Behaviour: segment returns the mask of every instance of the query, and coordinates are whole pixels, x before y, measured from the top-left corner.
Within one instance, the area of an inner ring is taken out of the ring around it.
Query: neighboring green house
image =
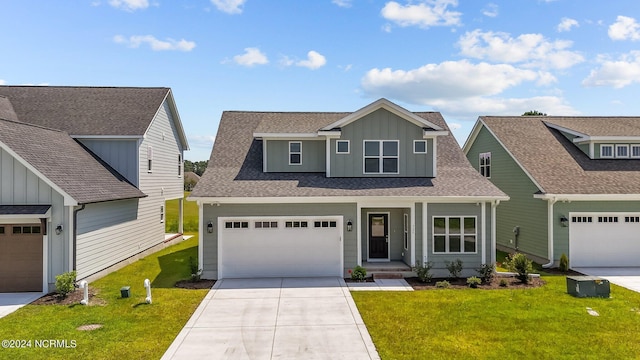
[[[497,239],[498,249],[522,251],[549,266],[556,266],[563,252],[568,256],[571,267],[601,267],[640,266],[640,164],[640,117],[576,117],[532,116],[502,117],[484,116],[479,118],[463,149],[469,160],[480,173],[489,179],[510,197],[510,201],[501,204],[497,209]]]
[[[446,275],[445,260],[463,259],[468,274],[484,263],[495,262],[494,213],[498,202],[509,198],[471,167],[440,114],[435,112],[410,112],[385,99],[381,99],[355,112],[223,112],[207,170],[188,198],[198,201],[200,216],[199,263],[203,265],[203,278],[303,276],[345,276],[358,264],[373,270],[382,266],[406,273],[418,262],[433,261],[436,274]]]

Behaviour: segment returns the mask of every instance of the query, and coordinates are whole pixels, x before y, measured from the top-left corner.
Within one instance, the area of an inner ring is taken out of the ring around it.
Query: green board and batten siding
[[[392,177],[433,177],[433,139],[427,140],[427,154],[413,154],[413,140],[423,140],[423,132],[422,128],[384,109],[379,109],[341,128],[341,137],[337,139],[331,139],[331,149],[330,158],[331,166],[330,177],[379,177],[383,176]],[[399,140],[399,174],[363,174],[363,154],[364,140]],[[336,154],[336,140],[350,140],[350,154]]]
[[[486,128],[482,127],[479,132],[473,144],[467,152],[467,157],[474,168],[479,169],[479,153],[491,152],[491,181],[510,197],[509,201],[503,202],[497,207],[496,236],[497,245],[514,250],[516,246],[516,238],[513,231],[515,227],[519,227],[518,246],[520,251],[546,259],[548,255],[547,202],[533,197],[539,190],[522,169]]]
[[[326,172],[326,158],[325,153],[326,142],[322,140],[266,140],[267,156],[267,172]],[[299,165],[289,165],[289,141],[300,141],[302,144],[302,163]]]

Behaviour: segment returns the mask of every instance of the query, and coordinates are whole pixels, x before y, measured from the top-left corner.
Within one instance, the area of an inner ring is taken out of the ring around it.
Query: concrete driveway
[[[0,318],[1,318],[15,311],[24,305],[28,304],[44,295],[44,293],[36,292],[24,292],[20,293],[0,293]]]
[[[640,267],[622,267],[620,268],[575,268],[574,270],[590,276],[597,276],[609,280],[610,283],[618,285],[637,292],[640,292]]]
[[[380,359],[344,281],[339,277],[319,278],[224,279],[217,282],[171,345],[162,359],[279,359]]]

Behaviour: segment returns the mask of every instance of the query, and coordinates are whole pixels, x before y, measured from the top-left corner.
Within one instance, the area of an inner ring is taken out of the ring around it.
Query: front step
[[[402,273],[384,272],[377,272],[372,274],[372,277],[374,280],[379,279],[401,279],[405,277]]]

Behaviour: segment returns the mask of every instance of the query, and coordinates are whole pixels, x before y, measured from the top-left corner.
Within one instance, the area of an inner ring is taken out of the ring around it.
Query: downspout
[[[548,251],[550,262],[541,266],[544,268],[551,268],[554,264],[554,253],[553,249],[554,245],[553,222],[553,205],[557,202],[557,198],[555,197],[548,200]]]
[[[73,211],[73,231],[72,235],[73,239],[73,261],[72,265],[73,265],[72,271],[76,271],[77,269],[76,258],[78,257],[76,256],[77,250],[77,216],[78,212],[84,210],[85,208],[85,204],[82,204],[81,206]]]

